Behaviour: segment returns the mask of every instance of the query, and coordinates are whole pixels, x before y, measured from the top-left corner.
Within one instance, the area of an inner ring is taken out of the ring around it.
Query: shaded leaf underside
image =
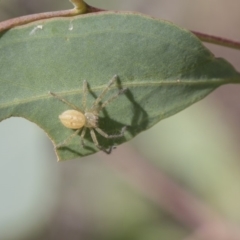
[[[87,14],[72,18],[60,18],[36,22],[4,32],[0,36],[0,121],[13,116],[23,117],[39,125],[56,144],[63,141],[73,132],[65,127],[59,122],[58,115],[70,108],[47,93],[50,91],[59,94],[75,105],[81,108],[82,86],[84,78],[88,81],[90,92],[88,96],[88,107],[92,103],[113,76],[118,74],[118,84],[114,85],[103,99],[107,99],[122,87],[127,87],[128,91],[110,104],[100,113],[99,127],[110,134],[118,133],[123,126],[128,126],[125,136],[121,139],[107,140],[98,135],[99,143],[106,147],[114,143],[119,144],[129,140],[140,132],[149,128],[159,121],[176,113],[204,97],[220,85],[230,83],[236,83],[240,81],[240,76],[229,63],[222,59],[216,59],[201,43],[194,35],[166,21],[158,20],[136,13],[121,13],[105,12],[103,13]],[[87,148],[81,148],[79,136],[75,137],[66,148],[57,149],[57,153],[60,160],[65,160],[94,153],[98,150],[92,142],[89,133],[86,137]]]

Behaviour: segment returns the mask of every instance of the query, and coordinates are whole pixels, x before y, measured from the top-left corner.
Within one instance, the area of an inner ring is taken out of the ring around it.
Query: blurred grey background
[[[91,156],[65,162],[58,163],[54,152],[53,145],[42,130],[32,123],[20,118],[11,118],[0,123],[0,240],[73,240],[77,239],[92,240],[118,240],[122,239],[141,240],[172,240],[239,239],[240,217],[240,85],[227,85],[218,89],[206,98],[178,114],[161,122],[149,130],[140,134],[133,140],[118,147],[110,156],[100,153]],[[173,22],[185,28],[233,39],[240,40],[240,31],[239,0],[203,0],[199,1],[185,0],[101,0],[88,0],[87,4],[104,9],[136,11]],[[26,14],[72,8],[71,4],[66,0],[30,0],[0,0],[0,21]],[[224,57],[240,71],[240,51],[205,44],[218,57]]]

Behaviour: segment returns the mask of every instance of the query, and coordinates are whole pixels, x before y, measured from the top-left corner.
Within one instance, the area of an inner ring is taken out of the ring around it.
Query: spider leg
[[[91,108],[91,109],[95,109],[98,105],[98,103],[102,100],[103,96],[107,93],[107,90],[108,92],[111,86],[117,79],[117,75],[114,75],[113,77],[109,82],[107,86],[97,98],[94,102]]]
[[[114,138],[118,138],[123,137],[127,127],[125,125],[122,129],[120,134],[118,134],[110,135],[106,133],[102,130],[99,128],[95,128],[95,129],[98,133],[104,137],[109,139]]]
[[[66,139],[62,142],[56,145],[56,148],[60,148],[65,146],[71,141],[73,137],[77,135],[80,131],[82,129],[79,129],[77,130]]]
[[[81,143],[82,147],[85,147],[84,138],[84,137],[86,133],[86,129],[88,128],[84,127],[81,134],[80,139],[81,139]]]
[[[54,93],[53,92],[49,92],[49,94],[50,94],[54,97],[61,101],[69,106],[73,109],[77,110],[78,111],[82,111],[79,109],[74,105],[69,102],[65,99]]]
[[[83,82],[83,92],[82,101],[82,105],[84,112],[86,110],[86,106],[87,94],[87,82],[85,79]]]
[[[109,149],[105,149],[99,145],[96,135],[93,129],[91,129],[90,132],[90,134],[94,143],[96,146],[98,148],[103,151],[107,154],[110,154],[112,150],[113,148],[114,150],[115,146],[111,146]]]
[[[90,134],[93,141],[95,145],[99,148],[100,148],[96,135],[93,129],[90,129]]]
[[[99,112],[104,108],[110,103],[114,100],[120,95],[126,92],[127,90],[127,88],[122,88],[124,89],[119,90],[117,94],[114,95],[110,98],[104,102],[103,103],[98,109],[98,113]]]
[[[110,146],[109,149],[105,149],[101,148],[101,150],[105,152],[106,154],[110,154],[114,148],[115,150],[116,148],[116,146],[114,145],[112,146]]]

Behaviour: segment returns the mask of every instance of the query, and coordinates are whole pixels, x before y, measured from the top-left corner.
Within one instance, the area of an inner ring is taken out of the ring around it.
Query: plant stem
[[[194,31],[190,31],[194,34],[202,41],[205,42],[215,44],[222,46],[231,48],[240,50],[240,43],[239,41],[235,41],[233,40],[220,37],[206,34]]]
[[[10,29],[14,27],[26,24],[32,22],[40,20],[52,18],[57,17],[68,17],[77,15],[82,14],[87,12],[87,4],[82,0],[70,0],[70,1],[74,6],[74,8],[73,9],[58,11],[49,12],[34,14],[24,16],[15,18],[1,22],[0,23],[0,32],[2,32]]]

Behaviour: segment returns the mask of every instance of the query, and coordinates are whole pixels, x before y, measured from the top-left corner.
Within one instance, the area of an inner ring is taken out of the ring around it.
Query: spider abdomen
[[[85,115],[81,112],[76,110],[65,110],[59,117],[59,118],[62,124],[66,127],[72,129],[79,129],[83,127],[85,125],[86,121]]]

